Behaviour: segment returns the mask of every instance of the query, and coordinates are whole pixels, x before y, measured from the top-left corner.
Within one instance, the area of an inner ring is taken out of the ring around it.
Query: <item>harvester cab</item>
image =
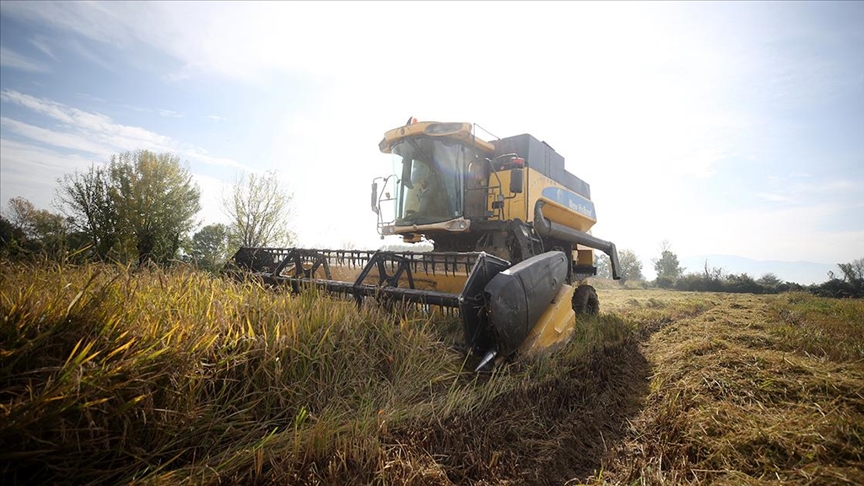
[[[589,234],[597,218],[588,184],[564,169],[564,159],[547,144],[527,134],[487,142],[477,137],[471,123],[416,122],[413,118],[405,125],[386,132],[378,150],[392,156],[393,174],[372,181],[371,208],[378,216],[378,231],[381,237],[399,235],[405,243],[432,242],[433,250],[400,252],[285,248],[241,248],[229,262],[228,268],[254,274],[272,285],[287,285],[297,292],[310,285],[362,299],[368,297],[459,309],[462,320],[465,348],[481,357],[477,370],[516,354],[528,356],[566,342],[575,327],[575,315],[596,313],[600,307],[595,290],[584,281],[595,274],[594,249],[608,254],[614,279],[620,278],[616,245]]]

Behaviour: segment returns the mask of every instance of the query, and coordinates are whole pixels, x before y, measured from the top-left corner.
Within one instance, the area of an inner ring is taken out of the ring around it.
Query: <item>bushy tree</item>
[[[0,255],[4,255],[14,254],[17,250],[19,246],[19,242],[25,238],[24,233],[3,215],[0,215]]]
[[[619,282],[622,286],[627,280],[643,280],[644,278],[642,271],[642,263],[633,251],[628,249],[624,249],[619,251],[618,255],[620,268],[619,273],[621,277]]]
[[[864,280],[864,258],[861,258],[849,263],[841,264],[837,264],[843,275],[843,281],[853,284],[861,284]]]
[[[183,236],[191,229],[194,215],[200,210],[200,193],[188,170],[181,166],[179,158],[169,153],[157,154],[147,151],[136,151],[113,156],[109,168],[111,184],[109,193],[116,209],[118,228],[134,245],[139,264],[151,260],[163,263],[175,256]]]
[[[77,228],[89,236],[96,255],[102,258],[112,257],[124,260],[137,259],[139,264],[149,261],[166,262],[174,257],[180,245],[181,239],[191,228],[194,216],[200,209],[200,193],[187,168],[181,166],[179,158],[169,153],[157,154],[143,150],[114,155],[105,169],[92,164],[88,172],[66,175],[59,183],[58,198]]]
[[[293,196],[282,187],[275,172],[268,172],[262,175],[252,173],[242,177],[235,183],[231,196],[223,200],[223,208],[231,220],[230,228],[232,237],[232,243],[245,247],[260,247],[278,244],[289,244],[293,239],[293,235],[288,228],[290,213],[290,206]]]
[[[189,249],[189,254],[195,263],[201,268],[213,271],[219,270],[224,264],[229,255],[229,240],[230,232],[228,226],[221,224],[211,224],[204,227],[193,235]]]
[[[842,278],[837,278],[833,272],[829,272],[829,280],[819,285],[812,286],[810,290],[815,294],[820,296],[845,298],[849,297],[856,298],[864,297],[864,257],[849,263],[842,263],[837,265],[842,274]]]
[[[7,208],[8,220],[13,226],[13,227],[22,232],[22,234],[26,234],[28,226],[30,225],[31,215],[35,210],[34,206],[26,199],[22,197],[14,197],[7,202],[8,210]]]
[[[68,174],[58,181],[57,198],[73,227],[86,235],[92,248],[92,252],[99,258],[104,259],[109,257],[119,238],[117,224],[116,210],[109,192],[110,180],[105,169],[94,164],[90,166],[87,172],[76,172],[72,174]]]
[[[764,293],[767,289],[756,282],[747,272],[739,274],[729,274],[725,280],[723,291],[735,293],[750,293],[759,294]]]
[[[783,283],[781,279],[774,274],[769,272],[764,274],[758,279],[755,281],[760,285],[769,289],[775,289],[779,287]]]
[[[683,274],[684,269],[680,265],[677,255],[672,251],[668,241],[664,241],[661,246],[661,254],[660,258],[653,259],[654,267],[657,274],[656,283],[660,288],[671,288],[676,280]]]
[[[702,273],[689,273],[678,278],[674,286],[676,290],[706,292],[748,293],[761,294],[804,290],[804,287],[796,283],[782,282],[774,273],[767,273],[755,281],[748,273],[735,274],[727,273],[723,268],[709,267],[707,260]]]

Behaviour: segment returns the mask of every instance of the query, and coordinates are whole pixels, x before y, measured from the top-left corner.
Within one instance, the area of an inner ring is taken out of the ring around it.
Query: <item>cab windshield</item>
[[[396,225],[431,224],[450,220],[461,216],[463,211],[463,175],[466,164],[474,158],[472,149],[458,142],[442,138],[412,137],[397,142],[391,149],[394,159],[394,167],[396,174],[400,174],[396,200]]]

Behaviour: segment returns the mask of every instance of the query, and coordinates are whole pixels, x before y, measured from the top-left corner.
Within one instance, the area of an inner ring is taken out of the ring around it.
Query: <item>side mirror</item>
[[[378,187],[377,182],[373,182],[371,188],[372,186],[371,195],[371,205],[372,211],[378,214],[379,212],[377,197],[378,191]]]
[[[515,168],[510,170],[510,193],[518,194],[523,192],[523,170],[520,168]]]

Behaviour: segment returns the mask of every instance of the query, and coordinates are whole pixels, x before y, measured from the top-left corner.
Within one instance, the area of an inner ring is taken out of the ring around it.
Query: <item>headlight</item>
[[[462,219],[452,221],[448,222],[445,227],[448,231],[459,232],[467,230],[470,224],[469,221]]]

